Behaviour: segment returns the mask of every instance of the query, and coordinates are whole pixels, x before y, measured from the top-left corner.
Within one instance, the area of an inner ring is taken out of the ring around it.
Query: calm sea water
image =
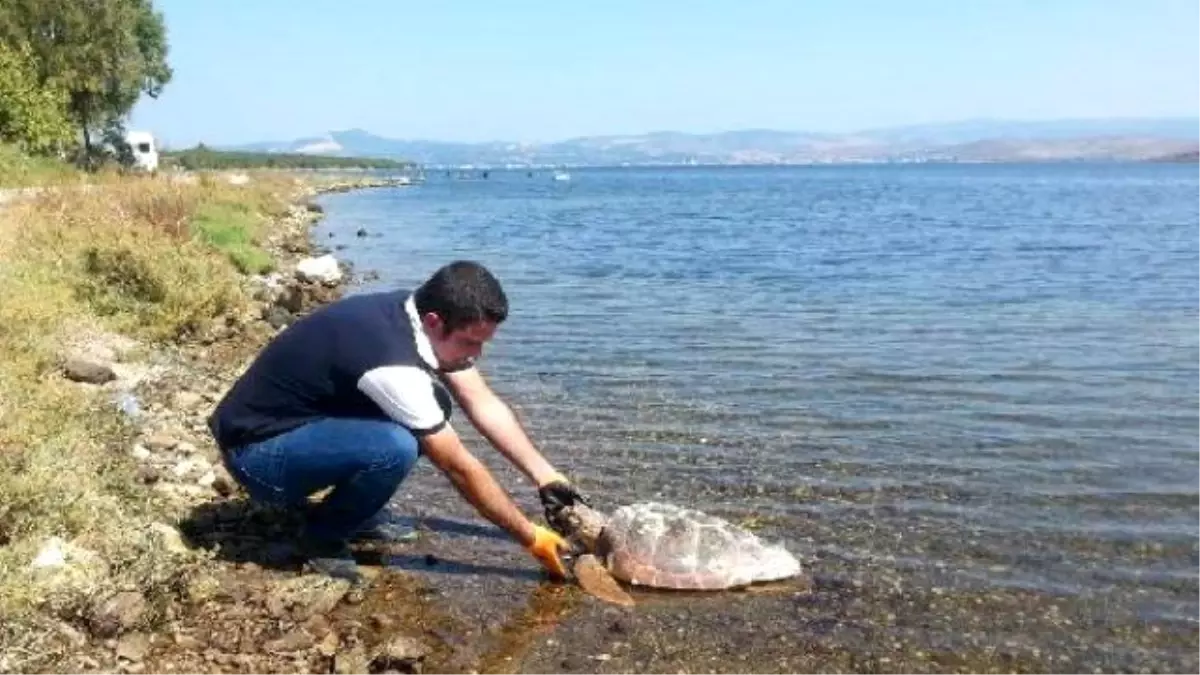
[[[466,257],[487,263],[506,286],[513,312],[481,364],[495,386],[518,409],[541,447],[607,505],[657,497],[764,525],[764,532],[811,559],[884,568],[907,584],[948,584],[1102,600],[1105,612],[1139,622],[1178,622],[1194,634],[1197,614],[1198,436],[1198,180],[1195,166],[1139,165],[981,166],[935,166],[584,170],[558,182],[545,172],[491,172],[485,181],[433,175],[425,185],[333,196],[317,236],[360,269],[381,274],[367,289],[414,285],[447,260]]]

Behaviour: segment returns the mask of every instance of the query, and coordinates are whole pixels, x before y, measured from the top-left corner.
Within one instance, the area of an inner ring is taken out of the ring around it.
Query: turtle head
[[[556,511],[550,519],[550,525],[561,534],[588,552],[596,552],[601,534],[609,519],[603,514],[581,503],[577,503],[570,506],[566,506]]]

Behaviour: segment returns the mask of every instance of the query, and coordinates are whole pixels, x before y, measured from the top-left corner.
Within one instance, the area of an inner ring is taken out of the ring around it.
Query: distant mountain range
[[[977,120],[867,130],[853,133],[825,133],[755,129],[698,134],[664,131],[634,135],[581,137],[546,143],[488,142],[473,143],[385,138],[360,129],[331,132],[323,136],[278,142],[259,142],[225,149],[404,159],[435,166],[472,166],[487,167],[718,164],[793,164],[875,162],[999,162],[1117,160],[1140,161],[1191,161],[1200,143],[1200,118],[1158,118],[1154,119],[1088,119],[1036,121]]]

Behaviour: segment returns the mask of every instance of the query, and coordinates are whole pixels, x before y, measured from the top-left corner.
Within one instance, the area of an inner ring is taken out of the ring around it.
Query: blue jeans
[[[335,489],[307,513],[306,536],[319,541],[343,541],[348,539],[368,520],[383,508],[416,462],[419,453],[417,439],[403,426],[384,420],[340,418],[325,418],[263,441],[238,448],[226,454],[226,464],[231,474],[249,493],[253,500],[290,508],[305,509],[310,495],[331,486]]]

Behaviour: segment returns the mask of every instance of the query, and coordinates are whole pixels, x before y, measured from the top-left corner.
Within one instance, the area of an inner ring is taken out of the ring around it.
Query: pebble
[[[116,656],[120,659],[124,659],[135,662],[140,662],[146,655],[150,648],[150,639],[145,633],[131,633],[121,638],[118,642],[116,648]]]
[[[177,444],[177,440],[164,435],[153,435],[144,439],[144,443],[147,448],[154,452],[163,452],[175,448]]]

